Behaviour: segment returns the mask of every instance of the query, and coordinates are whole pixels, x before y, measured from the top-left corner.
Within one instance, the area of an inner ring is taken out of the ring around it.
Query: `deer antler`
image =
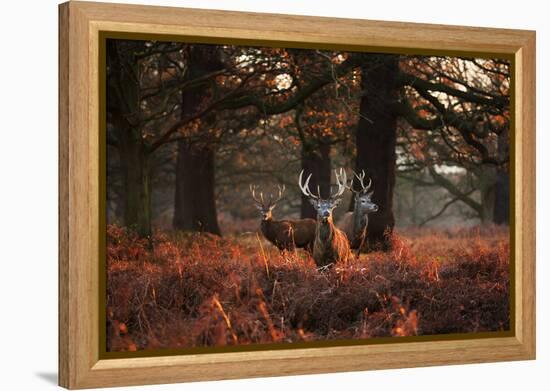
[[[301,170],[299,177],[299,186],[303,194],[310,198],[317,199],[321,199],[320,192],[320,188],[321,187],[317,186],[317,195],[313,194],[309,188],[309,182],[313,174],[309,174],[302,186],[302,182],[304,170]],[[342,167],[339,174],[335,169],[335,174],[338,187],[337,191],[333,195],[331,192],[329,199],[340,197],[344,192],[346,188],[347,177],[344,169]]]
[[[299,178],[299,186],[303,194],[308,197],[315,199],[319,199],[320,197],[320,193],[318,188],[318,195],[315,195],[310,191],[309,186],[309,182],[312,176],[311,172],[306,179],[306,180],[302,186],[302,180],[304,172],[304,170],[303,169],[300,173]]]
[[[279,184],[277,187],[278,187],[278,195],[276,200],[273,200],[273,196],[274,195],[270,194],[270,198],[269,205],[271,206],[277,204],[282,198],[284,192],[286,188],[284,184],[283,183],[282,188]]]
[[[359,181],[362,188],[361,192],[367,192],[370,188],[372,184],[372,180],[370,177],[368,185],[365,186],[364,181],[365,176],[365,172],[366,171],[362,170],[361,174],[357,175],[359,174],[354,173],[357,178]]]
[[[259,205],[263,207],[265,205],[263,196],[263,192],[260,192],[260,199],[257,198],[255,193],[257,186],[253,185],[250,185],[249,188],[251,192],[253,200]]]
[[[356,177],[359,182],[361,189],[359,190],[354,190],[353,187],[353,177],[351,180],[349,185],[346,184],[346,187],[350,190],[355,193],[366,193],[370,188],[372,184],[372,179],[369,178],[369,182],[368,185],[365,185],[364,180],[366,175],[364,169],[360,174],[358,174],[354,172],[354,176]]]
[[[346,187],[347,182],[347,178],[345,170],[342,168],[340,168],[340,172],[339,174],[337,170],[334,170],[335,174],[336,182],[337,180],[338,189],[335,194],[331,194],[330,198],[336,198],[341,196],[344,192],[347,186]]]
[[[259,205],[262,207],[266,206],[264,198],[263,192],[260,192],[259,196],[260,194],[259,200],[256,194],[257,185],[249,185],[249,188],[251,192],[253,200]],[[279,202],[282,198],[284,192],[286,188],[284,184],[282,187],[278,184],[278,195],[276,200],[273,200],[273,194],[269,194],[269,202],[267,206],[272,206]]]

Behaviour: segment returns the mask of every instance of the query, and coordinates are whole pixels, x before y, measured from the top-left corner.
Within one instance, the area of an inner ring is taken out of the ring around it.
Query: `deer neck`
[[[353,216],[353,226],[354,234],[357,234],[361,232],[365,229],[368,223],[368,215],[366,212],[362,211],[358,203],[356,203],[355,206]]]
[[[326,242],[330,240],[333,236],[334,234],[334,227],[333,223],[332,218],[330,218],[325,222],[322,221],[317,224],[317,235],[320,241],[322,242]]]
[[[261,220],[261,230],[264,235],[267,236],[269,235],[271,231],[273,219],[270,216],[269,218]]]

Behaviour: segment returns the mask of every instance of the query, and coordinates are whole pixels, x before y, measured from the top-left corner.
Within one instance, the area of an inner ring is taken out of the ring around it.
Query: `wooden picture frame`
[[[59,289],[59,385],[69,388],[133,385],[253,377],[305,374],[436,365],[535,359],[535,32],[528,31],[311,17],[81,2],[70,1],[59,6]],[[100,256],[104,242],[100,235],[101,215],[101,172],[104,168],[100,148],[99,113],[101,108],[99,74],[99,38],[102,31],[161,35],[177,37],[191,36],[210,40],[227,39],[306,47],[341,46],[364,50],[434,53],[438,52],[504,54],[511,56],[514,65],[513,114],[514,203],[512,207],[514,245],[510,248],[514,259],[512,298],[515,318],[510,335],[505,337],[451,340],[413,341],[379,344],[128,358],[103,359],[99,352],[100,328]]]

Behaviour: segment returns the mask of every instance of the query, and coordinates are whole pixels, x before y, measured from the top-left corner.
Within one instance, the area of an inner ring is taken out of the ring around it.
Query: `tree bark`
[[[213,126],[215,118],[214,113],[202,118],[198,128],[190,139],[184,139],[178,142],[178,152],[176,170],[175,203],[173,225],[175,229],[207,232],[220,235],[220,230],[217,220],[215,197],[215,165],[214,167],[216,141],[209,133],[209,127]],[[206,45],[194,45],[189,51],[189,65],[188,78],[193,79],[207,73],[222,69],[223,65],[218,57],[218,53],[215,47]],[[208,85],[201,85],[187,89],[182,92],[182,118],[187,118],[200,111],[201,107],[209,98],[211,91]]]
[[[481,208],[480,219],[482,225],[489,224],[493,222],[495,209],[495,202],[496,200],[495,193],[496,184],[492,184],[488,186],[481,189]]]
[[[132,139],[130,132],[124,132],[125,138],[119,148],[124,190],[123,198],[124,202],[124,221],[126,226],[134,230],[142,237],[146,237],[151,235],[151,208],[149,174],[148,159],[140,141]]]
[[[108,75],[109,81],[107,91],[107,108],[108,116],[113,125],[114,145],[118,150],[122,175],[122,182],[121,199],[125,225],[134,230],[143,238],[151,235],[151,208],[148,157],[148,152],[142,138],[139,126],[139,85],[133,80],[138,71],[138,62],[130,51],[120,55],[116,40],[107,40],[107,63],[110,70]]]
[[[508,172],[504,170],[499,169],[496,174],[495,195],[495,199],[493,220],[495,224],[509,224],[510,198],[510,181]]]
[[[175,229],[204,232],[220,235],[220,229],[217,220],[217,214],[215,204],[215,195],[214,191],[215,175],[214,165],[215,161],[215,153],[213,149],[207,146],[200,147],[186,142],[180,142],[178,146],[178,155],[176,169],[180,174],[176,183],[175,212],[173,223]]]
[[[482,224],[508,224],[510,203],[509,182],[509,174],[506,167],[500,167],[482,166],[481,189],[481,209],[480,218]]]
[[[509,224],[510,202],[510,184],[509,167],[498,167],[496,171],[495,196],[495,200],[493,220],[495,224]],[[498,152],[500,161],[509,161],[509,134],[508,129],[502,131],[498,138]]]
[[[360,111],[361,115],[358,123],[356,135],[356,171],[360,173],[363,169],[372,180],[373,200],[380,208],[377,212],[369,215],[369,223],[367,231],[367,244],[369,248],[381,248],[385,250],[390,249],[390,242],[388,234],[392,232],[395,222],[393,212],[393,194],[395,182],[396,158],[396,139],[397,117],[396,113],[390,109],[397,101],[398,95],[396,84],[399,57],[395,55],[380,55],[362,67],[362,86],[363,94],[360,104]]]
[[[330,196],[331,170],[331,161],[330,154],[331,146],[327,143],[318,143],[316,149],[312,150],[306,145],[302,144],[302,155],[301,159],[304,172],[304,181],[311,172],[312,177],[309,183],[309,188],[315,193],[319,185],[321,196],[326,197]],[[317,213],[306,196],[302,194],[301,203],[301,218],[317,218]]]

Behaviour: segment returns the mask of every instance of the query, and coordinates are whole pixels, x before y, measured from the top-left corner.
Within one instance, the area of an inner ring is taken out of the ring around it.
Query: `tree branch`
[[[476,149],[480,153],[482,163],[500,165],[501,163],[491,156],[486,146],[475,138],[471,130],[476,125],[465,120],[455,113],[447,109],[437,98],[430,94],[428,90],[418,85],[415,88],[420,96],[421,96],[432,104],[439,114],[439,118],[428,120],[420,118],[416,112],[411,107],[407,108],[402,103],[395,108],[398,112],[404,114],[404,118],[415,128],[419,125],[418,129],[432,130],[443,124],[454,127],[458,130],[465,142]]]
[[[239,87],[212,103],[202,110],[189,117],[177,122],[173,125],[155,142],[151,146],[150,150],[153,151],[165,143],[173,141],[171,137],[177,130],[195,120],[212,111],[233,110],[254,106],[265,115],[271,115],[284,113],[290,111],[300,104],[304,102],[307,98],[320,89],[333,81],[331,74],[327,74],[322,77],[313,79],[310,83],[300,89],[293,95],[282,102],[276,103],[267,103],[259,97],[255,95],[240,94],[244,81]],[[335,70],[336,74],[341,76],[345,74],[355,67],[359,65],[358,57],[350,56],[347,60],[340,64]]]
[[[453,183],[446,178],[436,172],[434,167],[430,166],[429,165],[428,170],[433,179],[435,183],[446,189],[449,193],[467,205],[475,211],[480,215],[482,214],[482,206],[468,196],[476,190],[473,189],[466,193],[462,193]]]
[[[455,197],[446,203],[444,205],[439,212],[431,216],[419,223],[419,226],[423,226],[429,222],[436,219],[442,215],[451,205],[460,200],[460,199]]]
[[[509,106],[509,101],[508,97],[496,97],[488,98],[482,95],[474,93],[471,91],[464,91],[453,88],[445,84],[432,82],[422,79],[404,72],[400,72],[397,79],[398,86],[409,86],[417,90],[442,92],[455,97],[474,103],[496,107],[500,109],[503,109]]]
[[[298,90],[295,94],[288,98],[284,102],[274,103],[269,103],[255,95],[245,95],[235,99],[222,103],[218,108],[219,110],[243,108],[249,106],[254,106],[267,115],[271,115],[284,113],[293,109],[298,105],[302,103],[310,96],[328,84],[334,82],[333,73],[336,77],[340,77],[344,75],[354,68],[360,65],[358,57],[351,55],[349,58],[330,71],[320,77],[314,79]]]

